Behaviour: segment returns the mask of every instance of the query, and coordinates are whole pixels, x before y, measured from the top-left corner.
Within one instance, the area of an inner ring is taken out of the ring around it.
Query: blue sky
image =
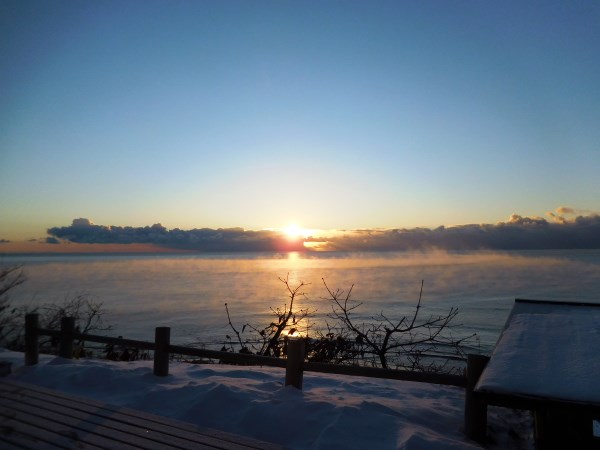
[[[47,227],[70,225],[72,218],[85,217],[99,224],[140,226],[162,223],[166,228],[237,227],[255,229],[284,227],[293,221],[306,228],[337,229],[409,227],[498,222],[512,215],[539,216],[562,205],[590,212],[600,212],[600,2],[499,2],[207,1],[110,1],[84,2],[7,0],[0,7],[0,238],[19,239],[44,236]]]

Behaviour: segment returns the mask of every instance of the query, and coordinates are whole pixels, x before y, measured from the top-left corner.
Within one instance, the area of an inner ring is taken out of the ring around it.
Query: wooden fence
[[[304,340],[291,338],[288,342],[287,359],[259,355],[219,351],[175,345],[170,345],[170,327],[156,327],[155,332],[155,341],[151,342],[103,336],[80,333],[75,330],[75,320],[71,317],[62,318],[60,330],[51,330],[38,327],[38,314],[27,314],[25,324],[25,365],[34,365],[38,363],[39,345],[39,336],[49,336],[58,340],[58,355],[65,358],[73,358],[73,340],[85,341],[123,346],[154,351],[154,376],[168,376],[170,355],[175,354],[213,359],[228,363],[278,367],[286,369],[285,384],[301,389],[304,371],[378,378],[430,383],[465,388],[465,432],[469,437],[480,440],[481,430],[485,430],[487,405],[478,400],[477,396],[473,394],[473,389],[489,358],[479,355],[468,355],[466,376],[458,375],[342,365],[305,361]]]
[[[62,318],[60,330],[51,330],[38,327],[38,314],[27,314],[25,326],[25,365],[38,364],[38,336],[53,336],[58,342],[58,355],[65,358],[72,358],[74,340],[110,344],[154,351],[154,375],[165,376],[169,374],[169,355],[176,354],[214,359],[233,364],[250,364],[286,368],[286,383],[301,388],[302,372],[306,371],[411,381],[463,387],[467,385],[467,376],[437,373],[408,371],[356,366],[339,365],[305,361],[304,340],[289,338],[287,359],[252,354],[236,353],[189,347],[170,344],[170,327],[156,327],[155,332],[155,341],[151,342],[80,333],[75,330],[75,320],[71,317]]]

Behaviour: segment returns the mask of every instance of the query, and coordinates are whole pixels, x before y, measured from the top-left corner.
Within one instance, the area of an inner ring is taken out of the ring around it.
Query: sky
[[[561,206],[596,215],[600,210],[600,16],[599,2],[333,1],[97,1],[5,1],[0,8],[0,239],[15,241],[45,237],[47,228],[70,226],[73,219],[86,218],[96,224],[137,227],[159,224],[169,229],[242,227],[246,230],[280,229],[294,223],[303,228],[333,230],[409,228],[498,223],[512,216],[541,217]]]

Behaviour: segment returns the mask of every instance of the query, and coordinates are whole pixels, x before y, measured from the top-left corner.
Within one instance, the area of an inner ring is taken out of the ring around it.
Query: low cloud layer
[[[450,250],[465,250],[486,249],[493,250],[546,249],[600,249],[600,214],[576,215],[574,210],[565,206],[547,214],[550,220],[539,217],[524,217],[514,214],[506,221],[495,224],[475,224],[450,227],[376,230],[372,229],[342,231],[323,237],[312,236],[299,241],[291,241],[281,232],[269,230],[251,231],[240,228],[182,230],[177,228],[169,230],[159,224],[143,227],[129,227],[96,225],[87,219],[75,219],[71,226],[50,228],[48,242],[54,242],[58,239],[75,243],[126,244],[138,243],[153,244],[169,248],[202,251],[296,251],[310,249],[329,251],[393,251],[439,249]]]
[[[596,214],[569,219],[557,213],[553,213],[552,221],[537,217],[533,218],[513,214],[507,221],[494,224],[475,224],[449,227],[382,230],[356,230],[344,233],[336,237],[329,238],[324,243],[315,238],[311,245],[317,247],[322,244],[323,249],[352,251],[361,250],[421,250],[426,249],[465,250],[484,249],[499,250],[552,249],[600,249],[600,216]]]
[[[169,230],[160,224],[145,227],[113,226],[95,225],[88,219],[80,218],[73,220],[72,226],[51,228],[47,230],[52,239],[60,239],[75,243],[124,244],[152,244],[177,249],[182,249],[202,251],[296,251],[304,249],[302,241],[290,241],[282,233],[268,230],[260,231],[249,231],[242,228],[212,229],[207,228],[187,230],[182,230],[177,228]]]

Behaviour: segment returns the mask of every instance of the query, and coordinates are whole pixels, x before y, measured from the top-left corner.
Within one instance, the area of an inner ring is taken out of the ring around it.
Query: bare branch
[[[228,324],[234,332],[236,335],[241,348],[242,350],[245,346],[242,342],[241,336],[240,334],[234,326],[231,320],[230,315],[228,308],[228,303],[224,303],[227,315],[228,320]]]
[[[405,366],[426,368],[430,370],[434,367],[439,368],[444,366],[433,364],[423,365],[424,358],[431,360],[431,354],[445,355],[449,349],[457,349],[461,342],[455,339],[447,333],[451,326],[451,322],[459,312],[452,307],[446,315],[432,316],[424,320],[420,320],[420,314],[422,307],[424,280],[421,281],[419,296],[414,313],[409,320],[405,315],[396,321],[392,320],[383,311],[373,318],[371,323],[356,323],[349,313],[359,305],[349,305],[350,296],[342,297],[343,290],[331,290],[323,280],[331,305],[332,313],[328,316],[340,322],[347,332],[354,336],[355,345],[360,348],[363,355],[371,355],[378,360],[379,365],[385,368],[389,367],[391,357],[396,366]],[[375,365],[375,359],[371,359],[370,363]]]

